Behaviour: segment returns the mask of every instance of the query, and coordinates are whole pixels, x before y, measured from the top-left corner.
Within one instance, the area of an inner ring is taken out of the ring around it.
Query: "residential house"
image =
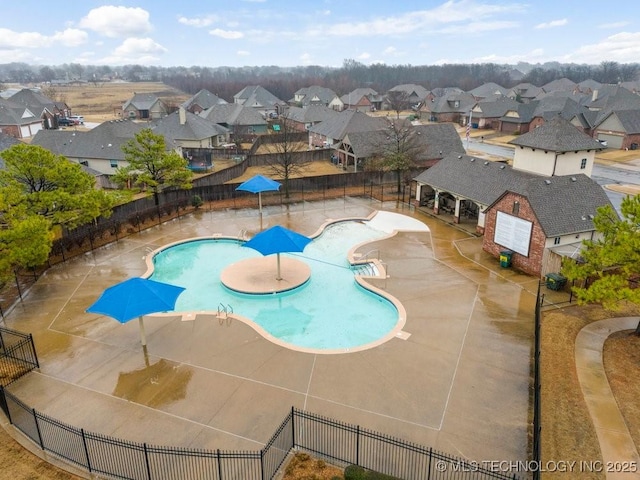
[[[293,98],[288,101],[290,106],[306,108],[312,106],[320,106],[329,107],[338,98],[337,94],[329,88],[317,86],[311,86],[302,88],[295,92]]]
[[[474,96],[469,93],[463,92],[458,89],[448,89],[442,91],[443,95],[437,96],[432,92],[418,110],[422,114],[421,118],[425,119],[432,122],[448,122],[466,125],[468,118],[469,111],[474,107],[477,102]],[[474,128],[479,127],[475,123]]]
[[[592,79],[587,79],[578,83],[576,87],[576,90],[581,93],[589,95],[598,90],[601,89],[603,84]]]
[[[41,130],[36,134],[31,143],[47,149],[58,155],[64,156],[68,159],[90,168],[106,176],[114,175],[117,168],[127,165],[122,147],[125,143],[135,138],[137,133],[148,126],[126,119],[103,122],[89,131],[53,130]]]
[[[432,166],[450,152],[465,153],[460,136],[453,124],[409,125],[411,132],[402,139],[411,144],[411,148],[417,150],[414,160],[416,167],[426,168]],[[380,157],[385,152],[393,151],[393,146],[388,144],[391,140],[387,125],[385,129],[377,130],[355,131],[346,134],[342,140],[335,147],[335,157],[338,163],[346,168],[353,167],[354,171],[359,171],[369,159]]]
[[[167,105],[154,93],[135,93],[133,97],[125,102],[123,106],[123,118],[141,120],[157,120],[169,114]]]
[[[374,90],[370,88],[357,88],[351,92],[340,97],[340,99],[344,105],[344,109],[362,112],[368,112],[381,110],[384,97]]]
[[[191,113],[198,114],[202,111],[212,107],[213,106],[223,104],[227,104],[228,102],[205,89],[201,89],[201,90],[181,105],[181,106]]]
[[[230,142],[230,133],[229,129],[188,111],[183,106],[179,110],[154,123],[152,127],[155,134],[162,134],[165,138],[166,144],[174,149],[184,158],[188,161],[189,168],[194,171],[205,171],[212,168],[215,150],[225,148]]]
[[[467,92],[470,94],[478,101],[494,96],[507,96],[509,90],[493,82],[488,82],[473,89]]]
[[[71,115],[71,109],[67,106],[65,102],[58,102],[51,99],[39,92],[29,89],[22,89],[10,96],[9,100],[23,105],[36,115],[40,117],[42,121],[43,128],[57,128],[57,118]]]
[[[272,114],[279,114],[287,104],[267,90],[260,86],[247,86],[234,95],[234,104],[237,104],[252,108],[259,112],[265,119]]]
[[[593,94],[599,97],[588,103],[588,108],[597,113],[593,126],[593,136],[599,140],[606,141],[609,148],[624,149],[637,149],[640,142],[640,96],[633,93],[623,87],[616,86],[606,89],[602,89]]]
[[[306,132],[313,126],[323,121],[327,121],[338,116],[340,113],[326,106],[312,105],[306,108],[296,107],[289,107],[283,114],[291,128],[297,131]]]
[[[222,126],[228,129],[234,137],[242,135],[253,135],[267,133],[267,122],[263,116],[256,109],[235,103],[233,104],[221,104],[215,105],[199,113],[199,115],[211,122]]]
[[[327,148],[336,145],[344,138],[347,133],[353,132],[378,130],[386,128],[387,124],[384,118],[370,116],[362,112],[354,110],[344,110],[336,115],[328,121],[323,121],[312,126],[308,129],[309,133],[309,148]]]
[[[567,78],[561,78],[552,81],[546,84],[541,87],[543,91],[547,93],[561,91],[565,91],[572,92],[576,91],[577,87],[576,83]]]
[[[504,96],[490,100],[484,100],[477,102],[471,111],[472,124],[477,124],[477,128],[499,130],[500,126],[501,118],[511,111],[517,111],[519,104],[516,100]]]
[[[560,257],[568,246],[594,235],[595,227],[592,221],[598,207],[610,204],[605,192],[596,182],[590,179],[595,152],[603,148],[599,143],[575,127],[567,120],[558,116],[543,125],[511,141],[516,147],[513,166],[465,155],[450,154],[416,177],[417,187],[416,200],[419,204],[433,209],[436,214],[451,214],[455,223],[474,223],[478,233],[484,235],[483,248],[497,257],[503,249],[513,251],[513,266],[527,273],[542,276],[559,268]],[[564,248],[554,252],[555,246]]]
[[[558,116],[568,120],[586,112],[586,109],[580,105],[580,98],[573,95],[556,95],[545,95],[529,104],[535,106],[529,125],[528,131],[531,131],[552,119]]]
[[[507,92],[506,96],[515,100],[521,103],[528,103],[534,100],[539,94],[543,93],[542,89],[530,83],[520,83],[512,88]]]
[[[520,134],[527,133],[530,128],[530,123],[533,117],[537,104],[535,101],[530,103],[518,103],[515,108],[506,112],[500,119],[498,131],[508,134]]]
[[[27,107],[20,103],[13,102],[9,100],[0,99],[0,132],[18,139],[28,138],[33,136],[43,128],[43,122],[39,114],[33,112]]]
[[[408,105],[417,109],[425,100],[429,94],[429,91],[421,85],[413,84],[403,84],[392,87],[388,92],[402,92],[404,95]]]
[[[22,143],[15,138],[6,134],[0,132],[0,169],[4,169],[5,165],[2,156],[2,151],[7,149],[14,145]]]

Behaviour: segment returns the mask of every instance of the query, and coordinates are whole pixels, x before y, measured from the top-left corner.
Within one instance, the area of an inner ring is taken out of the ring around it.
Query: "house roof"
[[[467,92],[477,98],[485,98],[491,95],[496,94],[503,95],[507,95],[508,91],[507,89],[493,82],[488,82],[473,89]]]
[[[220,104],[224,104],[228,103],[223,99],[205,89],[202,89],[194,95],[189,99],[182,104],[181,106],[187,109],[187,110],[194,105],[198,105],[204,110],[212,106]]]
[[[219,104],[202,111],[199,115],[211,122],[222,125],[237,125],[242,126],[261,125],[266,125],[267,121],[263,118],[261,114],[251,107],[247,107],[241,104]]]
[[[11,101],[10,100],[0,99],[0,125],[17,125],[15,126],[27,125],[41,122],[40,117],[35,115],[29,108],[22,104]]]
[[[579,89],[583,92],[596,90],[602,87],[602,83],[596,81],[592,79],[587,79],[582,81],[577,84]]]
[[[559,153],[573,151],[602,150],[602,145],[597,141],[574,126],[567,120],[558,115],[539,127],[512,140],[508,143],[524,147],[535,148]]]
[[[248,107],[274,109],[278,105],[283,105],[286,103],[281,100],[270,92],[261,86],[247,86],[239,92],[234,95],[234,102]]]
[[[136,134],[147,126],[125,119],[104,122],[87,132],[63,130],[41,130],[37,132],[31,143],[41,146],[57,154],[76,159],[90,158],[112,160],[124,160],[124,153],[121,148],[125,143],[134,138]]]
[[[611,204],[604,190],[593,180],[583,174],[562,176],[547,177],[513,169],[508,165],[475,158],[467,155],[449,155],[416,177],[416,181],[472,200],[489,208],[508,192],[513,192],[527,198],[546,236],[553,237],[574,233],[594,230],[593,218],[599,207]]]
[[[323,105],[311,105],[305,108],[297,107],[289,107],[286,111],[285,116],[294,121],[301,123],[317,123],[322,121],[329,120],[339,115],[338,112]]]
[[[14,145],[22,143],[17,139],[4,133],[0,132],[0,169],[3,169],[5,166],[4,162],[2,158],[2,151],[7,149]]]
[[[430,92],[424,87],[420,85],[414,84],[400,84],[402,85],[397,85],[391,88],[389,91],[398,91],[406,93],[408,97],[416,97],[422,101]]]
[[[12,95],[9,99],[11,101],[22,104],[38,115],[41,115],[45,109],[46,110],[53,114],[58,108],[58,104],[41,93],[27,88],[20,90]]]
[[[633,93],[623,87],[616,86],[610,89],[596,101],[592,102],[589,106],[593,109],[599,107],[599,112],[595,122],[596,127],[600,124],[613,112],[623,110],[640,109],[640,96]]]
[[[336,140],[342,140],[346,134],[351,132],[380,130],[386,127],[386,122],[383,118],[370,116],[364,113],[353,110],[347,110],[340,112],[329,121],[324,121],[310,127],[308,131]]]
[[[383,100],[382,96],[377,92],[371,88],[367,87],[363,87],[361,88],[357,88],[352,91],[351,92],[340,97],[340,99],[344,104],[351,105],[355,105],[359,103],[363,97],[367,97],[368,100],[372,102],[378,102]]]
[[[542,89],[530,83],[520,83],[509,90],[507,96],[514,98],[518,96],[521,98],[529,99],[533,99],[542,92]]]
[[[180,123],[180,110],[173,113],[155,122],[152,128],[154,133],[163,135],[167,141],[194,140],[198,141],[214,137],[218,135],[224,135],[229,133],[228,129],[189,111],[185,111],[185,124]]]
[[[125,102],[122,109],[126,109],[130,106],[134,107],[137,110],[150,110],[156,103],[160,101],[157,95],[153,93],[135,93],[133,97]]]
[[[608,116],[616,116],[621,124],[624,131],[627,135],[632,134],[640,134],[640,109],[631,109],[629,110],[618,110],[613,112]],[[606,118],[602,120],[603,122]]]
[[[473,115],[479,114],[480,117],[485,118],[499,118],[506,114],[509,111],[516,110],[520,104],[511,98],[505,97],[501,97],[499,98],[495,98],[491,100],[487,100],[479,101],[473,111]]]
[[[545,92],[573,90],[577,84],[569,79],[567,78],[560,78],[547,83],[541,87]]]
[[[469,93],[463,92],[455,92],[455,91],[442,96],[434,97],[431,101],[426,100],[420,108],[420,110],[435,113],[458,113],[467,114],[477,102],[474,96]],[[456,102],[458,102],[458,106],[456,106]]]
[[[300,89],[294,93],[294,97],[288,102],[292,103],[299,102],[304,107],[316,104],[327,105],[337,96],[333,90],[329,88],[313,85],[314,86],[305,87]]]

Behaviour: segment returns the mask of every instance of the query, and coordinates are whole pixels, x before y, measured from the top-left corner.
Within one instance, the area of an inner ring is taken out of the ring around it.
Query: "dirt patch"
[[[285,474],[282,480],[344,480],[344,473],[342,469],[328,464],[325,461],[313,458],[308,453],[299,452],[290,460],[285,469]]]
[[[640,306],[628,305],[620,311],[613,313],[595,305],[575,306],[543,312],[541,326],[541,393],[542,425],[541,437],[542,445],[542,462],[553,461],[568,461],[585,462],[602,461],[598,439],[587,408],[577,376],[575,360],[575,339],[579,331],[587,324],[614,316],[635,316],[640,314]],[[640,390],[640,384],[627,381],[624,386],[633,391],[631,404],[636,403]],[[588,472],[580,472],[580,478],[591,479],[605,478],[604,473]],[[546,472],[544,479],[566,478],[566,473],[556,473]]]
[[[640,380],[640,337],[632,331],[614,333],[605,342],[603,356],[606,375],[621,412],[626,422],[632,438],[636,446],[640,445],[640,404],[638,400]]]
[[[613,191],[634,196],[640,194],[640,185],[632,185],[626,184],[622,185],[614,184],[606,185],[605,184],[604,188]]]

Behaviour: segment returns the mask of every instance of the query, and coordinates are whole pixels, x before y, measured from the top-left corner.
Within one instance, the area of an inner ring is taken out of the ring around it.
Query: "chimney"
[[[592,93],[592,101],[596,101],[598,98],[598,89],[594,89]]]
[[[179,106],[179,121],[180,125],[184,125],[186,122],[186,112],[185,108],[181,106],[180,108]]]

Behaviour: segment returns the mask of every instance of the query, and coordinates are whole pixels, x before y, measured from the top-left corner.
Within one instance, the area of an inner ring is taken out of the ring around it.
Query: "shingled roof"
[[[341,112],[329,121],[321,122],[309,128],[310,132],[319,134],[332,139],[343,139],[346,134],[351,132],[379,130],[385,128],[387,124],[384,118],[370,116],[364,113],[353,110],[346,110]]]
[[[203,111],[215,105],[223,104],[227,104],[228,102],[207,90],[206,89],[202,89],[181,105],[188,110],[195,105],[199,106]]]
[[[597,141],[578,129],[567,120],[557,115],[549,121],[537,128],[510,141],[509,143],[514,145],[562,153],[572,151],[603,150],[602,145]]]
[[[225,135],[229,133],[228,129],[204,118],[188,111],[184,111],[185,117],[185,123],[180,123],[180,111],[177,111],[155,122],[152,128],[156,134],[162,134],[168,141],[175,140],[192,140],[199,141],[214,137],[218,135]]]

